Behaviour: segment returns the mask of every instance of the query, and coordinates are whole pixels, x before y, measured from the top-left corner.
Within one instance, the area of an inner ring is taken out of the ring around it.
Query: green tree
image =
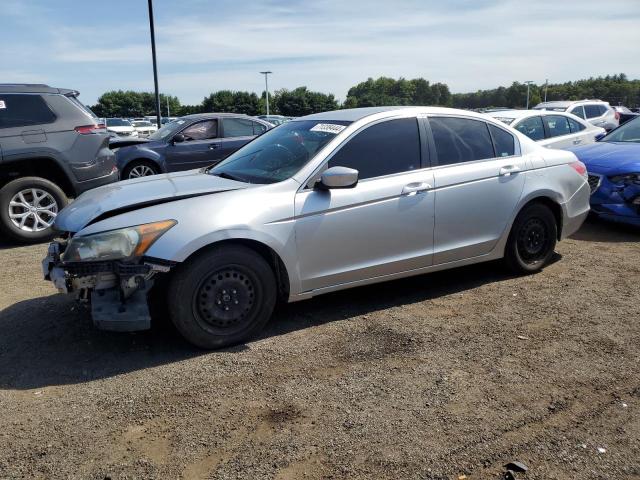
[[[305,87],[299,87],[290,91],[286,89],[277,90],[272,97],[270,95],[270,106],[275,106],[274,110],[285,116],[301,116],[324,111],[333,110],[338,109],[338,103],[333,95],[310,91]]]
[[[100,117],[139,117],[149,115],[155,115],[156,111],[155,100],[155,96],[153,93],[145,92],[125,91],[120,90],[106,92],[98,99],[98,103],[90,108]],[[172,115],[179,113],[181,106],[177,97],[161,94],[161,115],[166,116],[167,112],[166,107],[168,102]]]
[[[408,80],[401,78],[397,80],[387,77],[381,77],[377,79],[370,78],[349,89],[343,108],[396,105],[441,105],[448,106],[451,102],[451,95],[447,85],[440,83],[431,84],[423,78]]]

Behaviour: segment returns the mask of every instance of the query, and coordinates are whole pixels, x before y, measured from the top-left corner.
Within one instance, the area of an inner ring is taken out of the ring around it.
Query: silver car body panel
[[[332,140],[292,178],[276,184],[250,185],[191,171],[132,180],[100,188],[83,195],[58,217],[57,228],[83,235],[173,218],[178,223],[155,242],[147,252],[147,256],[174,262],[182,262],[201,249],[218,242],[238,239],[256,242],[269,247],[279,256],[287,271],[289,282],[289,302],[331,291],[494,259],[502,257],[511,226],[519,210],[533,198],[545,197],[561,206],[562,214],[562,237],[567,236],[578,228],[589,211],[589,189],[585,179],[567,164],[577,160],[573,153],[543,148],[522,134],[487,116],[465,111],[431,107],[383,108],[329,112],[305,117],[301,120],[348,120],[353,122]],[[399,117],[427,117],[449,115],[480,119],[510,132],[520,142],[515,155],[448,166],[435,166],[387,176],[362,180],[352,189],[321,191],[309,187],[335,151],[354,134],[373,123]],[[131,205],[182,197],[187,191],[199,195],[145,206],[109,216],[109,212]]]

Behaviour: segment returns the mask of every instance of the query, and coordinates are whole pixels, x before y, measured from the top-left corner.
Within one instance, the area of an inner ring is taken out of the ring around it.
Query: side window
[[[584,130],[586,127],[572,118],[568,118],[569,125],[570,127],[571,133],[575,133]]]
[[[601,105],[597,105],[594,104],[590,105],[584,105],[585,115],[587,119],[594,118],[601,116],[604,112],[600,109]]]
[[[434,139],[439,165],[445,165],[491,158],[495,156],[492,140],[486,123],[482,121],[469,119],[450,117],[430,117],[429,121]]]
[[[264,125],[260,123],[256,122],[252,122],[253,126],[253,135],[259,135],[263,133],[267,130],[267,127]]]
[[[181,133],[185,136],[187,140],[204,140],[217,138],[217,132],[218,128],[217,120],[213,119],[199,122],[192,125],[184,129]]]
[[[46,124],[54,122],[56,117],[41,96],[37,95],[15,95],[7,94],[5,95],[0,95],[0,128],[7,128],[28,126]]]
[[[603,105],[598,105],[600,112],[601,115],[603,115],[610,109],[607,106]]]
[[[224,126],[224,136],[227,138],[239,137],[252,136],[254,135],[254,122],[246,119],[236,118],[223,118]]]
[[[328,162],[328,167],[341,166],[352,168],[358,170],[360,180],[413,170],[420,168],[420,142],[417,118],[403,118],[379,123],[365,129],[349,140]]]
[[[515,129],[519,131],[528,137],[535,141],[543,140],[545,138],[545,134],[543,125],[542,120],[540,116],[536,116],[534,117],[530,117],[523,120],[516,125]]]
[[[568,113],[571,113],[583,119],[587,118],[585,116],[584,110],[582,105],[580,105],[575,107]]]
[[[492,124],[488,124],[493,142],[496,157],[502,157],[513,156],[515,153],[515,140],[513,135],[502,129]]]
[[[549,137],[555,137],[570,134],[571,132],[568,121],[567,117],[556,115],[552,115],[548,116],[544,116],[543,119],[547,127],[549,133]]]

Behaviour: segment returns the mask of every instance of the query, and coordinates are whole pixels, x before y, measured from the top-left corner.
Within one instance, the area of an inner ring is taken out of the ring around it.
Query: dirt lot
[[[202,352],[186,345],[168,325],[139,334],[111,334],[94,330],[87,314],[40,279],[39,263],[46,246],[0,250],[0,478],[295,478],[452,479],[464,474],[471,479],[499,478],[507,461],[520,460],[530,467],[525,479],[640,479],[640,231],[589,221],[578,234],[558,246],[559,259],[541,273],[530,277],[510,277],[497,264],[487,264],[334,294],[281,308],[261,338],[239,348],[215,352]]]

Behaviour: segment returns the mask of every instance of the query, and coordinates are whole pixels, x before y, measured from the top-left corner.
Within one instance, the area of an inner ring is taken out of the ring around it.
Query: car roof
[[[70,96],[78,96],[79,92],[75,90],[71,89],[57,88],[51,87],[45,84],[29,84],[7,83],[0,83],[0,93],[35,93],[60,94]]]
[[[219,112],[212,112],[210,113],[201,113],[186,115],[179,118],[192,120],[190,119],[204,119],[222,117],[245,117],[250,118],[246,115],[237,113]]]
[[[608,105],[608,102],[603,101],[599,99],[581,99],[583,100],[567,101],[555,101],[543,102],[538,104],[533,108],[537,109],[544,108],[566,108],[572,105],[578,104],[589,103],[597,103],[604,104]]]
[[[443,107],[409,106],[382,106],[378,107],[371,107],[337,110],[313,114],[293,119],[292,121],[311,120],[327,120],[355,122],[367,117],[383,113],[406,113],[410,112],[418,114],[454,114],[480,118],[481,119],[487,119],[485,115],[470,111]]]
[[[502,118],[511,118],[515,120],[535,116],[549,116],[560,115],[568,117],[578,121],[583,124],[589,126],[589,123],[583,119],[565,111],[562,112],[550,110],[522,110],[512,109],[510,110],[505,110],[485,113],[485,114],[497,119]]]

